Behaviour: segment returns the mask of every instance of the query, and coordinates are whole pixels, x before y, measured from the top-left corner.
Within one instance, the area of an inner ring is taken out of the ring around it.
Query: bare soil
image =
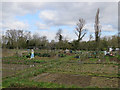
[[[62,84],[71,85],[75,85],[85,87],[85,86],[89,86],[90,85],[91,77],[92,76],[79,76],[75,75],[61,74],[56,74],[45,73],[41,74],[31,79],[33,80],[41,82],[49,82]]]
[[[15,51],[6,49],[2,49],[2,57],[6,57],[15,55]]]
[[[20,71],[24,70],[31,67],[29,66],[31,65],[26,65],[12,64],[2,64],[2,76],[3,78],[9,76],[10,76]]]
[[[109,59],[111,60],[109,61],[116,61],[114,62],[120,63],[120,60],[117,59],[119,58],[113,57]]]
[[[94,86],[99,86],[101,88],[105,88],[103,87],[110,88],[117,88],[119,84],[118,83],[119,78],[118,80],[118,78],[114,78],[100,77],[92,77],[91,84],[89,85]]]
[[[43,73],[39,75],[30,79],[30,80],[34,80],[38,82],[49,82],[61,84],[70,85],[75,85],[81,87],[98,87],[102,88],[106,87],[117,88],[118,86],[118,78],[114,78],[100,77],[85,76],[79,75],[65,74],[59,73]]]

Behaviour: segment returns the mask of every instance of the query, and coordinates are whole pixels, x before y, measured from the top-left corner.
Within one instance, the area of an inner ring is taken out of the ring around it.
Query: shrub
[[[63,54],[60,54],[57,56],[61,57],[65,57],[67,55]]]
[[[81,58],[79,57],[81,56],[77,55],[73,58]]]
[[[34,60],[34,63],[44,63],[46,61]]]
[[[44,53],[43,52],[42,57],[50,57],[50,54],[46,53]]]
[[[52,56],[48,53],[42,53],[44,54],[38,53],[34,53],[35,56],[44,57],[49,57]],[[27,54],[29,55],[25,55],[22,57],[26,58],[30,58],[31,57],[31,53]]]
[[[41,57],[43,55],[40,53],[36,53],[33,55]]]
[[[22,56],[25,58],[30,58],[31,54],[30,53],[27,55]]]

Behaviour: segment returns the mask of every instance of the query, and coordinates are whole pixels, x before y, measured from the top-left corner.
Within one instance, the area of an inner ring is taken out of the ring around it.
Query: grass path
[[[48,60],[50,61],[46,63],[41,65],[37,65],[36,67],[32,67],[24,70],[15,74],[14,75],[3,78],[3,81],[2,86],[5,87],[16,87],[15,85],[19,84],[17,87],[30,87],[28,86],[31,85],[33,87],[35,83],[35,86],[42,87],[52,87],[53,88],[57,86],[58,87],[67,87],[63,85],[59,85],[52,83],[45,83],[41,82],[41,84],[38,84],[38,82],[34,82],[34,84],[32,82],[34,81],[30,81],[29,78],[32,77],[36,76],[42,73],[47,72],[45,71],[51,68],[53,68],[60,64],[64,61],[69,60],[69,58],[73,57],[71,56],[67,56],[69,57],[61,58],[60,58],[56,60],[57,59],[53,60]]]

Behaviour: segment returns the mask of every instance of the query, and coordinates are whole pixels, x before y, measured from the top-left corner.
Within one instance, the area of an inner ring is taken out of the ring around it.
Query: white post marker
[[[104,51],[104,55],[108,54],[107,53],[107,51]]]
[[[109,52],[113,51],[112,50],[112,48],[109,48]]]

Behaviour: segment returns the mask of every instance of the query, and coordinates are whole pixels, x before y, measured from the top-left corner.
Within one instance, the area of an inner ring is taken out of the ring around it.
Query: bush
[[[63,54],[60,54],[57,56],[61,57],[65,57],[67,55]]]
[[[81,56],[77,55],[73,58],[81,58],[79,57]]]
[[[31,56],[30,52],[28,55],[25,55],[22,57],[26,58],[30,58]]]
[[[30,52],[28,55],[25,56],[28,58],[32,57],[31,56]]]
[[[40,53],[35,53],[35,56],[37,56],[41,57],[43,55]]]
[[[42,57],[50,57],[50,54],[46,53],[43,53]]]
[[[44,63],[46,61],[34,60],[34,63]]]

